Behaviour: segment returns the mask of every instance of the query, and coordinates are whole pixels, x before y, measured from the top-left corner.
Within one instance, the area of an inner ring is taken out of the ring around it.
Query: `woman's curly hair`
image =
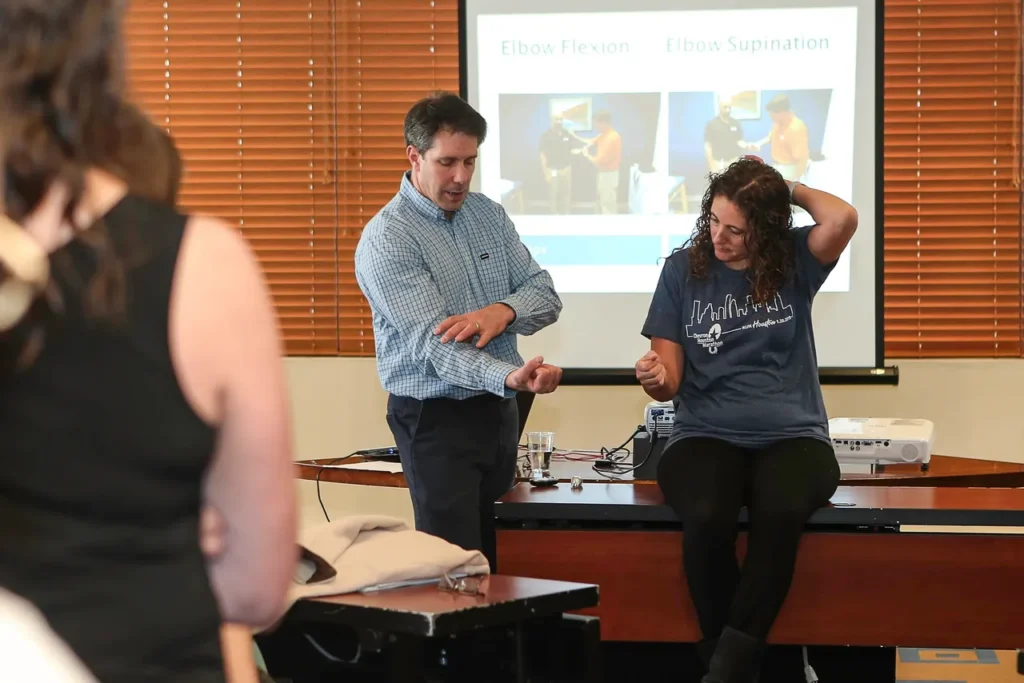
[[[758,160],[744,158],[732,163],[724,172],[710,175],[710,182],[703,198],[695,233],[684,247],[688,250],[691,276],[700,279],[707,278],[714,251],[710,228],[711,207],[715,198],[721,196],[733,202],[747,220],[748,230],[745,240],[750,259],[749,275],[755,303],[763,303],[771,300],[783,285],[791,279],[795,271],[795,246],[789,232],[792,226],[792,217],[789,188],[779,172]]]
[[[64,183],[69,190],[65,216],[70,222],[82,195],[86,171],[92,166],[105,167],[121,152],[121,123],[123,76],[122,0],[3,0],[0,4],[0,156],[2,160],[3,212],[16,223],[32,213],[55,182]],[[124,270],[101,220],[78,237],[90,247],[96,272],[81,286],[85,310],[100,317],[118,317],[124,303]],[[47,303],[39,299],[25,322],[40,332]],[[54,257],[54,267],[67,272],[72,268],[65,259]],[[50,283],[49,309],[61,298]]]

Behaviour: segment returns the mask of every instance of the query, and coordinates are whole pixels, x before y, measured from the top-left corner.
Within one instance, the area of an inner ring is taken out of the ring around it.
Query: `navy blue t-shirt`
[[[745,270],[732,270],[712,256],[706,279],[691,277],[688,251],[682,248],[666,260],[642,332],[645,337],[660,337],[683,345],[684,367],[679,392],[673,400],[677,414],[670,443],[682,437],[716,437],[741,447],[760,448],[786,438],[811,437],[829,442],[826,411],[820,387],[811,315],[812,301],[836,263],[822,265],[808,249],[807,241],[811,226],[792,230],[796,255],[795,276],[765,305],[752,304],[752,289]]]

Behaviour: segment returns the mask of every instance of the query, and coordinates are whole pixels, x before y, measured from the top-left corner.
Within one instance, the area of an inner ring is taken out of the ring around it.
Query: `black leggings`
[[[726,625],[764,642],[789,591],[800,537],[811,513],[827,504],[839,484],[840,470],[831,444],[812,438],[786,439],[763,449],[744,449],[713,438],[685,438],[668,446],[658,466],[658,483],[666,500],[683,523],[684,571],[705,640],[716,639]],[[749,529],[747,551],[741,571],[736,554],[739,512],[745,504],[748,510]]]

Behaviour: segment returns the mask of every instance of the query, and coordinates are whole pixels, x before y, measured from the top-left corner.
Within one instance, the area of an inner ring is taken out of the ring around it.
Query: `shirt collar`
[[[400,186],[400,196],[410,203],[415,210],[423,216],[427,218],[434,218],[447,221],[446,212],[429,199],[423,195],[416,189],[411,180],[411,171],[406,171],[403,175]]]

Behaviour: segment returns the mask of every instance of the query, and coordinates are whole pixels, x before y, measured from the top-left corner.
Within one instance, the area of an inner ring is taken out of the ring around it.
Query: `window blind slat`
[[[184,211],[216,215],[238,228],[250,243],[260,261],[271,290],[288,354],[336,354],[338,350],[335,155],[335,36],[333,0],[316,0],[283,3],[269,0],[238,0],[229,4],[199,0],[133,2],[126,21],[130,91],[158,124],[166,126],[175,138],[184,159],[185,173],[180,199]]]
[[[889,0],[885,1],[884,146],[885,351],[888,358],[956,356],[1018,357],[1022,352],[1020,170],[1020,0]]]
[[[459,91],[457,0],[337,0],[337,84],[336,104],[340,133],[337,183],[339,191],[337,253],[339,290],[339,346],[344,355],[374,355],[371,312],[355,283],[353,253],[363,226],[397,192],[402,174],[408,168],[403,133],[404,116],[414,101],[436,90]]]

